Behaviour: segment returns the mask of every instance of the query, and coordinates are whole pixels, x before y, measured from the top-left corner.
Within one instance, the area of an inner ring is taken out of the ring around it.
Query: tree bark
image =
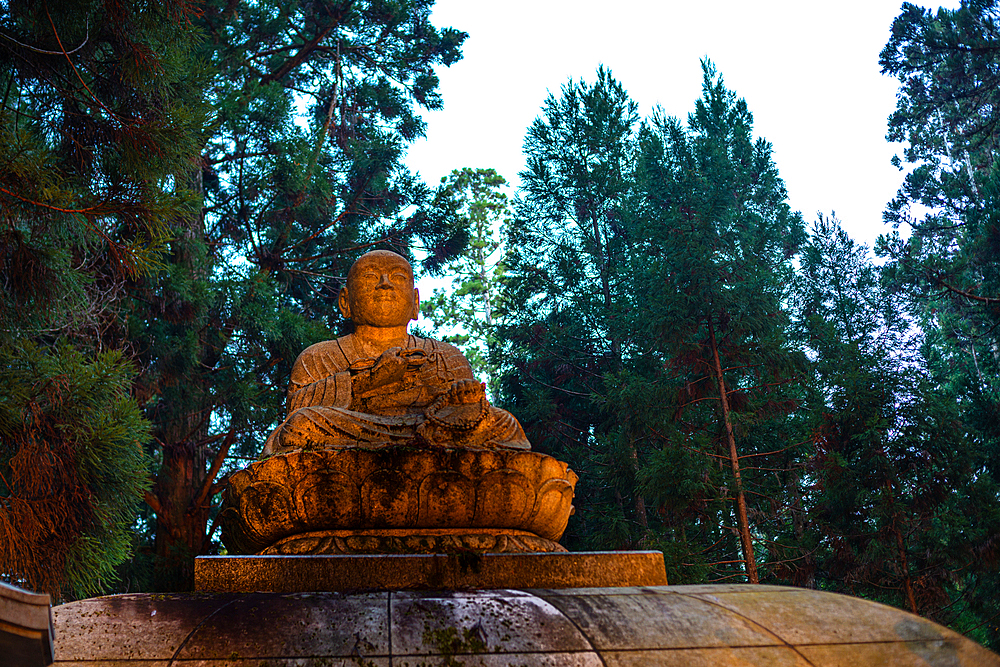
[[[893,526],[893,532],[895,536],[899,556],[904,574],[904,589],[911,612],[915,614],[919,614],[912,585],[907,555],[903,539],[896,523],[896,518],[894,515]]]
[[[709,333],[714,365],[714,372],[718,385],[723,423],[728,445],[731,465],[733,472],[736,497],[738,530],[745,564],[745,569],[749,583],[755,584],[759,583],[751,536],[748,522],[746,504],[739,463],[739,459],[734,437],[725,383],[712,318],[708,318]]]
[[[203,320],[207,304],[190,300],[181,310],[184,314],[179,325],[199,328],[196,356],[182,368],[159,376],[157,380],[161,387],[183,388],[183,394],[175,394],[175,400],[161,400],[151,417],[154,427],[154,436],[162,448],[162,462],[152,492],[159,506],[150,503],[156,514],[154,587],[163,592],[193,589],[194,559],[203,548],[210,504],[199,497],[209,480],[206,449],[210,412],[213,407],[211,377],[201,370],[212,365],[211,358],[216,352],[209,349]],[[195,247],[205,242],[204,216],[200,211],[179,224],[172,260],[193,281],[206,280],[210,269],[204,256]],[[186,175],[188,187],[196,193],[202,194],[201,164]]]

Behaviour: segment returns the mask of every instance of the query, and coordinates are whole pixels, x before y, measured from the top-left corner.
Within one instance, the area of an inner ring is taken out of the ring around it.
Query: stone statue
[[[295,361],[289,386],[287,418],[267,439],[260,459],[230,476],[221,513],[223,540],[230,554],[318,555],[519,552],[566,551],[557,541],[568,524],[577,475],[563,462],[531,450],[522,428],[512,415],[489,404],[465,357],[451,344],[407,335],[408,322],[417,317],[419,300],[410,264],[402,257],[386,250],[367,253],[353,265],[339,297],[340,310],[356,324],[352,334],[308,347]]]
[[[408,322],[418,317],[420,296],[415,288],[411,266],[400,254],[378,249],[359,258],[351,268],[338,300],[341,312],[355,323],[355,333],[334,340],[318,343],[305,350],[295,362],[288,391],[288,418],[269,436],[261,457],[302,450],[408,444],[448,446],[531,449],[520,425],[512,415],[488,404],[483,385],[475,380],[469,363],[456,347],[439,341],[418,338],[407,333]]]

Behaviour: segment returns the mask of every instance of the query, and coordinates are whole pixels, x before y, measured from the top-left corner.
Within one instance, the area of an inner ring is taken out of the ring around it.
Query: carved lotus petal
[[[528,532],[554,542],[563,534],[572,508],[573,490],[578,477],[563,462],[536,452],[491,449],[387,446],[374,448],[331,449],[278,455],[254,463],[231,476],[223,511],[223,540],[232,553],[257,553],[290,536],[320,531],[412,530],[415,535],[426,529],[492,529]],[[349,548],[359,550],[388,548],[388,542],[363,538],[362,543]],[[447,539],[435,539],[433,544],[447,547]],[[454,548],[469,548],[456,539]],[[529,537],[516,538],[530,545]]]
[[[421,482],[419,489],[419,509],[417,523],[417,527],[433,527],[466,526],[471,525],[475,507],[476,488],[473,482],[462,474],[452,471],[436,471],[426,476]]]
[[[328,528],[353,528],[361,525],[361,506],[360,491],[356,481],[343,473],[328,471],[319,471],[308,475],[294,487],[296,507],[299,520],[310,525]]]
[[[536,501],[536,495],[530,480],[524,474],[508,469],[491,471],[482,477],[477,488],[477,499],[475,517],[473,525],[486,527],[520,526],[528,519]]]
[[[240,507],[241,513],[250,528],[249,534],[268,538],[271,526],[284,526],[294,523],[294,513],[288,488],[272,482],[257,482],[249,486],[244,492],[240,500]]]
[[[364,521],[365,525],[376,527],[399,527],[412,525],[415,519],[416,491],[412,478],[398,470],[385,469],[376,471],[367,477],[361,487]]]
[[[533,513],[526,528],[538,535],[545,538],[555,540],[564,533],[571,511],[574,488],[566,479],[550,479],[543,484],[539,490]]]

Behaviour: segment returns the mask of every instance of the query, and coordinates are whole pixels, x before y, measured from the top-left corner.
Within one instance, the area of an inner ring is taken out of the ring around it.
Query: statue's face
[[[357,324],[384,327],[404,326],[412,319],[417,319],[419,296],[414,284],[412,267],[401,255],[387,251],[373,251],[359,258],[352,267],[348,275],[347,286],[341,291],[339,301],[341,312]]]

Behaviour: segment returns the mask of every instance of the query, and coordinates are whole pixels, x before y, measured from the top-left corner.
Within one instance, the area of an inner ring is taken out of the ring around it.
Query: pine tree
[[[891,37],[880,57],[883,71],[900,79],[897,109],[889,119],[889,139],[907,142],[897,165],[908,169],[906,180],[884,215],[896,230],[880,238],[876,250],[888,259],[885,276],[892,288],[905,297],[905,305],[925,333],[924,367],[938,399],[951,399],[958,411],[957,423],[946,435],[961,438],[953,447],[966,454],[978,501],[969,507],[971,527],[959,520],[938,525],[955,526],[978,541],[970,563],[996,560],[996,525],[988,509],[997,505],[998,495],[990,487],[1000,474],[1000,221],[997,216],[1000,179],[997,160],[1000,87],[995,77],[1000,50],[1000,12],[994,0],[964,1],[958,9],[932,12],[906,3],[893,24]],[[957,629],[983,625],[996,642],[995,606],[982,591],[996,585],[995,574],[971,564],[969,578],[950,610],[965,610],[980,621],[955,621]],[[957,483],[956,492],[962,494],[967,486]],[[919,596],[914,596],[917,607],[925,606]]]
[[[807,466],[813,483],[801,548],[810,556],[789,567],[784,575],[792,581],[881,600],[969,632],[996,611],[989,588],[996,576],[990,534],[995,534],[999,513],[990,501],[998,486],[983,468],[985,453],[974,446],[954,394],[935,381],[928,369],[937,346],[925,339],[906,315],[902,297],[887,290],[864,248],[851,241],[835,219],[820,218],[803,253],[797,306],[804,339],[813,360],[815,382],[809,403],[815,452]],[[996,636],[977,627],[972,636],[981,641],[995,641]]]
[[[371,246],[424,250],[424,269],[435,270],[465,246],[467,231],[401,163],[406,145],[424,132],[418,109],[440,107],[434,67],[457,61],[465,33],[430,25],[431,1],[263,3],[221,2],[159,6],[66,2],[16,3],[3,11],[11,17],[5,35],[4,172],[0,172],[4,291],[0,296],[4,328],[48,345],[61,335],[84,347],[124,351],[138,369],[132,388],[153,427],[147,453],[157,466],[137,528],[149,543],[125,571],[130,583],[170,590],[190,587],[194,555],[215,549],[213,520],[227,471],[254,457],[277,419],[291,363],[302,348],[345,327],[332,301],[353,258]]]
[[[436,289],[430,297],[421,299],[421,313],[445,334],[440,338],[458,346],[469,360],[475,373],[490,384],[492,393],[497,391],[493,384],[497,369],[488,360],[488,348],[496,344],[493,335],[494,315],[504,268],[499,258],[501,225],[508,222],[510,211],[507,196],[502,190],[508,183],[495,170],[463,168],[443,178],[437,196],[438,206],[450,211],[466,225],[469,238],[468,249],[444,266],[442,272],[453,277],[451,290]]]
[[[101,352],[89,359],[65,343],[49,350],[24,339],[16,346],[6,341],[0,345],[0,551],[0,571],[7,581],[48,592],[57,600],[79,598],[102,593],[115,578],[115,566],[127,558],[133,546],[132,528],[140,499],[147,484],[149,462],[141,447],[148,438],[148,425],[128,391],[133,371],[118,352]]]
[[[932,12],[906,3],[893,25],[891,37],[881,55],[882,71],[901,80],[897,108],[889,120],[889,139],[907,142],[898,165],[911,167],[904,184],[884,215],[897,230],[879,239],[877,251],[890,259],[888,278],[909,296],[910,306],[934,340],[951,349],[939,352],[949,358],[948,383],[960,398],[965,417],[988,454],[993,475],[1000,473],[1000,216],[1000,174],[997,159],[1000,142],[1000,85],[994,75],[1000,59],[1000,9],[995,1],[964,2],[959,9]]]
[[[129,310],[117,330],[108,333],[109,344],[133,349],[141,367],[135,388],[153,425],[152,457],[158,462],[154,486],[145,496],[150,511],[144,517],[154,570],[150,585],[161,590],[185,589],[192,584],[194,556],[217,549],[215,519],[227,472],[255,457],[278,418],[291,365],[299,351],[317,340],[332,337],[346,325],[333,304],[352,259],[367,249],[383,245],[405,253],[421,245],[428,256],[425,267],[435,269],[465,244],[465,233],[445,211],[434,205],[431,191],[406,171],[401,160],[405,146],[424,131],[416,109],[440,107],[433,67],[457,61],[465,33],[430,25],[430,1],[402,0],[397,2],[207,3],[195,26],[205,35],[191,61],[202,75],[192,79],[189,95],[211,101],[215,122],[204,126],[196,159],[173,178],[198,195],[199,208],[172,221],[164,270],[129,286]],[[137,561],[130,576],[143,578],[143,561]]]
[[[207,112],[202,104],[176,95],[190,73],[184,64],[195,37],[186,5],[141,6],[68,0],[42,3],[8,3],[0,11],[5,29],[0,59],[5,101],[0,110],[0,277],[5,289],[0,290],[0,403],[0,574],[59,597],[97,594],[113,578],[113,568],[128,555],[136,509],[148,480],[148,461],[141,451],[150,434],[129,391],[135,369],[103,341],[117,320],[126,285],[153,271],[170,220],[190,210],[190,197],[172,182],[172,174],[189,163]]]
[[[639,455],[633,430],[625,415],[606,412],[598,407],[608,392],[608,376],[622,371],[626,357],[636,343],[621,323],[628,296],[627,255],[630,241],[623,217],[632,182],[636,106],[610,72],[601,67],[593,84],[572,80],[545,101],[543,112],[530,127],[524,144],[528,167],[521,173],[522,187],[506,237],[506,270],[499,317],[501,322],[492,356],[501,367],[500,400],[520,418],[535,449],[565,458],[582,476],[577,488],[577,512],[567,535],[568,544],[622,548],[638,546],[647,531],[646,502],[637,489]]]
[[[684,128],[678,120],[657,113],[641,132],[637,183],[642,196],[637,207],[634,259],[637,304],[630,321],[649,357],[630,394],[646,393],[643,403],[661,406],[660,415],[648,414],[648,425],[659,450],[646,473],[646,487],[664,508],[696,518],[706,542],[697,552],[718,562],[721,577],[731,573],[730,563],[741,562],[748,581],[758,582],[756,540],[773,553],[781,549],[774,539],[781,530],[780,516],[787,514],[784,490],[792,479],[800,447],[787,417],[797,406],[804,359],[788,339],[789,319],[783,305],[792,271],[791,260],[804,237],[800,215],[791,211],[767,141],[752,138],[752,117],[745,102],[726,88],[710,62],[703,62],[703,94]],[[700,474],[705,482],[689,504],[678,507],[675,488],[678,464],[696,466],[679,477],[690,485]],[[739,535],[739,555],[726,555],[729,528]],[[716,488],[716,498],[705,497],[705,483]]]

